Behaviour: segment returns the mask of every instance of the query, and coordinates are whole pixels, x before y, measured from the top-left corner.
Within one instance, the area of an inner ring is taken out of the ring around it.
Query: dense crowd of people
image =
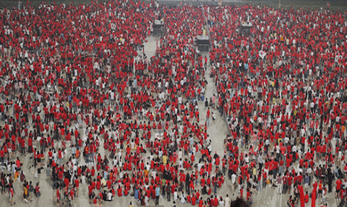
[[[89,203],[99,207],[104,202],[117,202],[118,197],[128,196],[141,205],[159,204],[165,199],[175,206],[188,203],[194,206],[231,206],[230,195],[235,194],[249,205],[253,203],[253,196],[269,185],[275,186],[278,194],[289,194],[288,207],[306,203],[327,205],[327,194],[334,192],[341,206],[346,204],[347,149],[345,132],[346,120],[346,67],[347,27],[346,14],[328,10],[288,10],[246,5],[165,6],[154,2],[147,3],[128,1],[93,2],[89,5],[41,4],[37,7],[29,5],[21,9],[5,9],[0,15],[0,64],[1,98],[0,161],[2,173],[0,179],[2,193],[8,193],[10,205],[14,205],[14,192],[21,193],[13,184],[18,181],[23,183],[22,199],[26,203],[32,201],[29,191],[37,197],[41,195],[39,184],[25,179],[25,172],[33,172],[37,178],[44,170],[54,191],[54,205],[61,206],[72,203],[76,197],[81,197],[80,187],[86,184]],[[155,55],[148,58],[143,46],[148,36],[153,34],[154,20],[163,19],[165,26],[157,43]],[[230,133],[225,137],[210,137],[207,130],[218,113],[225,119]],[[200,35],[210,35],[211,47],[208,53],[202,53],[194,40]],[[217,139],[224,140],[224,154],[213,152],[212,143]],[[207,85],[214,85],[218,91],[210,97],[206,97]],[[227,188],[225,182],[231,183],[231,188],[224,192],[218,189]],[[22,165],[26,157],[30,157],[30,164]],[[207,114],[200,114],[200,107],[205,107]],[[247,29],[242,27],[246,23],[253,26]],[[213,82],[208,83],[207,77],[211,77]]]
[[[247,6],[241,7],[223,6],[225,7],[211,7],[209,16],[210,32],[213,41],[210,53],[213,74],[219,95],[218,106],[227,119],[231,133],[230,139],[227,143],[229,153],[233,155],[229,164],[229,176],[236,172],[238,167],[246,167],[240,177],[244,179],[252,179],[258,191],[265,186],[266,181],[273,182],[279,187],[278,193],[290,193],[293,185],[295,198],[291,197],[288,202],[289,207],[300,201],[309,202],[308,197],[304,197],[303,191],[307,193],[313,184],[313,191],[318,190],[318,197],[322,198],[321,203],[326,204],[325,194],[333,191],[333,181],[336,182],[336,198],[341,198],[343,204],[346,197],[346,180],[347,166],[345,161],[346,151],[345,125],[346,115],[346,46],[347,41],[346,30],[347,23],[345,14],[328,10],[275,10],[271,8],[264,8]],[[240,154],[236,142],[241,139],[246,152]],[[249,23],[254,26],[246,32],[242,25]],[[233,168],[231,164],[239,159],[240,164]],[[315,206],[314,197],[311,206]]]

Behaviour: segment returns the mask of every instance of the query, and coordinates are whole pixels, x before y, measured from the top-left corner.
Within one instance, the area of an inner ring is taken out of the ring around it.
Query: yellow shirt
[[[104,178],[101,180],[101,183],[104,187],[106,184],[106,180]]]
[[[162,159],[163,159],[163,163],[164,165],[167,164],[167,156],[165,154]]]
[[[15,178],[16,180],[19,176],[19,174],[16,170],[15,174]]]

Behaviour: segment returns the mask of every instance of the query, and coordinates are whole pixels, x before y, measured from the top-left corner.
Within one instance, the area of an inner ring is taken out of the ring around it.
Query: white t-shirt
[[[174,200],[177,200],[178,198],[177,190],[176,192],[175,190],[173,197]]]
[[[219,201],[219,206],[224,206],[224,201],[222,200]]]
[[[185,203],[185,199],[184,194],[181,194],[181,203],[184,204]]]
[[[229,207],[229,201],[230,201],[229,197],[227,197],[223,200],[225,200],[225,207]]]
[[[107,200],[112,200],[112,193],[110,191],[107,195]]]
[[[235,184],[236,180],[236,175],[234,174],[232,174],[231,178],[232,176],[232,183]]]

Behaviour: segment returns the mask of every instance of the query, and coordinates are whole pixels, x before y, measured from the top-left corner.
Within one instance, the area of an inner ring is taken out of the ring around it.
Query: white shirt
[[[107,195],[107,199],[110,200],[112,200],[112,193],[109,192]]]
[[[178,191],[175,191],[173,197],[174,200],[177,200],[178,197],[177,192]]]
[[[184,204],[185,202],[185,198],[183,192],[181,195],[181,203]]]
[[[219,202],[219,206],[224,206],[224,201],[222,200],[220,201]]]
[[[150,164],[146,165],[146,168],[149,172],[150,168],[150,165],[148,165]],[[153,172],[155,172],[154,170]]]
[[[210,152],[212,151],[212,146],[210,145],[207,147]]]
[[[149,199],[146,195],[145,197],[145,205],[148,206],[149,200]]]
[[[225,200],[225,207],[229,207],[229,201],[230,201],[229,197],[227,197],[223,200]]]
[[[296,152],[297,148],[295,144],[292,149],[292,152]]]
[[[234,174],[232,174],[232,183],[235,184],[236,180],[236,175]]]

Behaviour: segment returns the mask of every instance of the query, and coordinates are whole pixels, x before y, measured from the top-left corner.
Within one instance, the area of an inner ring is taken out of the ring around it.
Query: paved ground
[[[36,179],[33,172],[28,168],[34,163],[28,156],[18,156],[24,163],[23,168],[26,175],[26,179],[33,182],[33,184],[40,182],[42,195],[38,198],[33,198],[33,202],[28,204],[24,204],[21,198],[22,188],[22,183],[18,181],[14,184],[16,192],[14,198],[16,201],[16,206],[53,206],[56,204],[53,200],[54,191],[52,190],[51,183],[51,179],[46,176],[46,172],[40,173]],[[211,109],[216,115],[216,120],[214,121],[210,120],[208,131],[210,137],[212,141],[212,151],[217,151],[220,155],[224,153],[223,145],[223,141],[227,134],[227,128],[223,118],[219,115],[218,111]],[[253,206],[260,207],[272,206],[275,207],[287,206],[286,202],[288,199],[289,195],[278,195],[275,188],[269,186],[258,193],[256,192],[253,194],[254,202]],[[79,198],[74,200],[72,205],[77,207],[92,206],[88,203],[87,192],[87,186],[83,184],[81,185]],[[145,45],[145,53],[149,58],[155,54],[156,44],[158,37],[151,36],[147,38],[148,41]],[[120,197],[122,198],[115,197],[116,200],[110,203],[104,203],[103,206],[127,206],[131,200],[137,206],[139,206],[132,197]],[[231,186],[231,182],[227,179],[226,182],[217,193],[224,197],[228,193],[232,200],[239,195],[238,191],[232,193]],[[216,89],[212,79],[209,78],[210,67],[205,73],[208,82],[206,94],[206,98],[210,98],[216,91]],[[199,110],[201,118],[200,124],[204,124],[207,109],[201,101],[199,104]],[[1,202],[0,207],[5,207],[10,206],[9,203],[8,194],[0,195]],[[337,206],[333,194],[329,194],[327,197],[329,206]],[[166,207],[172,206],[172,202],[168,202],[162,198],[160,200],[160,204]],[[180,204],[177,206],[188,206],[191,204]],[[105,152],[100,147],[102,156]],[[154,201],[150,201],[150,205],[154,205]],[[80,164],[85,164],[82,158]],[[144,55],[140,51],[139,56]],[[7,173],[7,169],[1,172]],[[317,207],[320,202],[317,201]],[[208,57],[208,53],[204,54]],[[84,131],[81,132],[83,135]],[[306,206],[311,206],[310,204]]]

